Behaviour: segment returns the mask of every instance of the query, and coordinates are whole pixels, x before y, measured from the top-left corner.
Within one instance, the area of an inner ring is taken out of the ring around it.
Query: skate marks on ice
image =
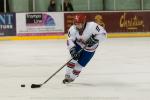
[[[56,40],[50,41],[5,41],[1,42],[0,51],[0,56],[1,54],[0,61],[1,64],[0,69],[0,100],[150,100],[150,69],[149,65],[150,65],[149,61],[150,53],[149,54],[150,48],[150,38],[128,38],[126,39],[110,39],[105,42],[99,50],[95,56],[95,58],[80,77],[72,83],[67,85],[62,84],[61,82],[64,75],[63,70],[59,73],[49,82],[42,87],[43,88],[33,90],[28,88],[31,83],[35,83],[42,82],[57,69],[67,60],[67,51],[64,45],[65,41],[61,40],[61,41]],[[28,86],[25,88],[21,88],[20,84],[24,83]]]
[[[90,96],[84,96],[86,97],[83,96],[79,97],[81,96],[76,97],[72,96],[73,97],[70,96],[66,97],[68,96],[64,97],[31,97],[30,100],[120,100],[120,98],[119,97],[111,96],[113,97],[109,97],[105,96],[107,97],[103,96],[101,97],[99,96],[100,97]]]
[[[83,86],[84,87],[97,87],[97,85],[96,84],[86,83],[74,83],[76,82],[73,83],[65,84],[66,86],[77,87]]]
[[[131,87],[135,85],[133,84],[129,84],[125,83],[127,84],[123,83],[115,82],[109,81],[111,82],[107,82],[95,83],[96,84],[92,83],[94,84],[90,83],[85,83],[81,82],[83,83],[77,82],[79,83],[74,82],[74,83],[65,84],[66,86],[75,87],[94,87],[92,88],[97,87]]]

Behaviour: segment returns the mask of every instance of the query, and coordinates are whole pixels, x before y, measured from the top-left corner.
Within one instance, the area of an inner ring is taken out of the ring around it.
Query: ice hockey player
[[[86,66],[87,64],[91,59],[95,53],[95,51],[99,44],[101,42],[107,38],[107,34],[104,28],[96,23],[94,22],[87,22],[87,16],[84,14],[76,14],[74,17],[74,24],[69,28],[68,33],[67,45],[70,52],[70,54],[73,59],[73,60],[68,63],[66,67],[65,79],[63,81],[64,84],[72,82],[77,78],[82,70],[82,68]],[[78,53],[81,49],[83,49],[82,52]]]

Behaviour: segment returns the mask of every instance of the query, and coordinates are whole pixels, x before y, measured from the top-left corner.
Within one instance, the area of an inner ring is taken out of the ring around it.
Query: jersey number
[[[97,27],[96,25],[96,29],[99,33],[100,29],[98,26]]]

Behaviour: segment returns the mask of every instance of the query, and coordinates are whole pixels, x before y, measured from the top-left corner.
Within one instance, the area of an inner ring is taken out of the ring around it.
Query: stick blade
[[[32,83],[31,88],[39,88],[43,85],[41,84],[33,84]]]

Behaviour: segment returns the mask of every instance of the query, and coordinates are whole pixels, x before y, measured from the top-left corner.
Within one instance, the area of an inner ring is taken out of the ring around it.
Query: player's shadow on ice
[[[72,83],[68,84],[68,86],[72,86],[79,87],[77,86],[81,87],[79,86],[88,87],[132,87],[136,85],[126,83],[116,82],[102,82],[100,83]]]
[[[91,87],[96,86],[94,84],[86,83],[72,83],[67,85],[74,86],[86,86]]]

